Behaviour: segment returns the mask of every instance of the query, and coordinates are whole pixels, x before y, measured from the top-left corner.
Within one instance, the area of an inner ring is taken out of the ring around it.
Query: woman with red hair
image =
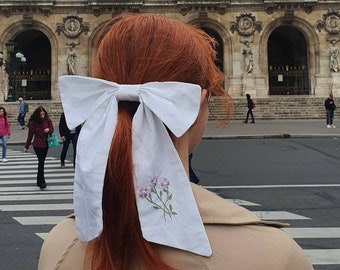
[[[272,270],[313,269],[300,248],[287,234],[274,227],[283,224],[262,222],[254,214],[215,195],[189,181],[189,156],[198,144],[204,131],[208,115],[208,103],[210,95],[221,97],[226,107],[226,115],[230,114],[233,108],[231,100],[222,87],[224,76],[215,66],[214,40],[202,31],[181,22],[158,15],[140,14],[115,21],[100,43],[94,65],[93,78],[77,76],[63,76],[58,80],[64,109],[69,128],[84,124],[78,140],[74,189],[74,202],[75,214],[65,219],[52,230],[44,241],[39,262],[39,269],[84,269],[99,270],[152,269],[156,270],[175,269]]]

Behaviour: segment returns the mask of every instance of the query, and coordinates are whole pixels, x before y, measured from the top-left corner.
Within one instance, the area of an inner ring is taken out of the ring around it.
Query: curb
[[[202,140],[210,140],[229,139],[279,139],[300,138],[340,138],[340,134],[270,134],[262,135],[257,134],[253,135],[206,135],[202,137]]]

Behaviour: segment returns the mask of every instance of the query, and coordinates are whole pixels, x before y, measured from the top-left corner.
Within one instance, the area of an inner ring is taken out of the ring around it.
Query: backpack
[[[24,103],[24,111],[25,113],[29,112],[29,106],[25,101]]]
[[[256,106],[255,102],[252,100],[252,108],[253,110]]]

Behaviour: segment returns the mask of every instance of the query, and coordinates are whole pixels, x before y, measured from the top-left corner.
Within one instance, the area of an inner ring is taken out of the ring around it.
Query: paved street
[[[3,225],[1,254],[8,254],[0,261],[0,269],[12,270],[17,269],[36,269],[40,249],[43,239],[53,226],[67,215],[73,212],[72,197],[72,187],[74,170],[68,161],[66,169],[59,169],[59,160],[49,154],[46,164],[46,177],[48,185],[46,191],[41,191],[35,185],[35,179],[37,162],[34,153],[25,154],[20,151],[8,150],[9,163],[0,164],[0,215]],[[340,242],[340,226],[330,222],[317,227],[319,218],[301,210],[303,206],[295,208],[296,200],[289,204],[275,204],[264,198],[276,198],[278,202],[283,199],[281,189],[293,188],[293,185],[275,187],[267,185],[256,185],[254,179],[254,185],[237,186],[233,185],[210,185],[202,180],[202,185],[226,198],[226,193],[234,202],[251,210],[263,219],[287,222],[292,225],[285,230],[297,240],[314,265],[315,269],[326,270],[334,270],[340,268]],[[339,191],[340,184],[333,186]],[[299,197],[306,198],[302,191]],[[314,187],[318,190],[322,187]],[[329,241],[334,241],[333,245]]]
[[[331,209],[326,202],[339,199],[340,185],[339,179],[335,179],[333,186],[322,185],[311,186],[317,182],[306,183],[298,182],[302,186],[297,186],[292,183],[282,183],[275,187],[251,178],[249,182],[244,182],[241,186],[232,181],[232,177],[236,177],[242,173],[227,174],[227,182],[225,176],[228,171],[224,164],[218,165],[219,171],[209,168],[208,161],[218,163],[210,157],[209,150],[216,153],[212,143],[218,141],[232,141],[237,138],[248,139],[260,139],[268,145],[268,149],[274,149],[273,140],[262,140],[262,138],[332,138],[336,144],[340,129],[326,129],[322,120],[302,121],[260,121],[253,125],[238,122],[232,123],[229,126],[215,129],[217,123],[209,122],[202,145],[202,153],[197,152],[194,156],[194,166],[201,155],[206,159],[201,162],[207,166],[200,166],[198,171],[200,175],[212,175],[224,177],[224,183],[217,181],[210,183],[202,181],[202,185],[228,199],[251,210],[263,219],[283,221],[292,224],[286,230],[301,245],[313,264],[316,270],[338,270],[340,266],[340,225],[335,218],[339,209]],[[67,215],[73,212],[72,197],[74,171],[71,164],[67,162],[67,168],[62,170],[58,158],[61,149],[50,149],[46,165],[46,177],[48,185],[46,191],[41,191],[35,185],[37,160],[31,148],[30,153],[24,154],[22,150],[27,131],[17,129],[13,127],[11,143],[8,147],[8,163],[0,163],[0,216],[1,224],[0,237],[1,241],[0,250],[1,254],[0,269],[11,270],[26,270],[36,269],[42,242],[44,238],[54,225]],[[266,169],[261,168],[255,173],[270,173],[270,168],[275,171],[275,163]],[[317,216],[309,209],[310,205],[318,210],[321,215]],[[239,156],[234,159],[239,161],[246,154],[240,151]],[[228,151],[237,152],[231,146],[227,146]],[[298,168],[292,168],[287,174],[296,172]],[[231,167],[237,168],[236,164],[228,161]],[[254,145],[255,159],[259,156]],[[222,152],[226,148],[216,147]],[[243,143],[248,140],[236,140]],[[328,184],[326,175],[324,183]],[[324,146],[326,151],[330,146]],[[223,160],[218,155],[216,159]],[[230,145],[237,145],[235,141]],[[330,216],[334,217],[331,222]]]

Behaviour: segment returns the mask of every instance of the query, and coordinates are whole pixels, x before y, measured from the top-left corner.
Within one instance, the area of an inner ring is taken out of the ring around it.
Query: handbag
[[[59,142],[57,136],[53,133],[51,134],[49,134],[47,139],[48,141],[48,147],[51,148],[59,146]]]

